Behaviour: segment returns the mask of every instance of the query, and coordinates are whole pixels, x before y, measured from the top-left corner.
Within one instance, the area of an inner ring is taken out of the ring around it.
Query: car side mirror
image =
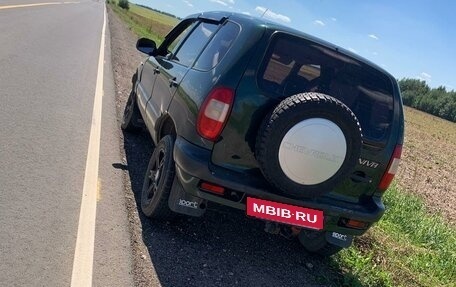
[[[154,41],[147,38],[139,38],[136,44],[137,51],[138,50],[141,52],[151,56],[154,52],[156,49],[156,44]]]

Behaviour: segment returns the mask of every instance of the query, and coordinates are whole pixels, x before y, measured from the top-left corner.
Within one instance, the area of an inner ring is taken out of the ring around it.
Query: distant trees
[[[118,2],[118,6],[124,9],[129,10],[129,1],[127,0],[119,0]]]
[[[456,92],[453,90],[448,92],[445,87],[441,86],[440,87],[431,89],[426,83],[427,82],[417,79],[404,78],[398,82],[400,87],[403,101],[404,104],[423,111],[437,116],[451,121],[456,122]]]

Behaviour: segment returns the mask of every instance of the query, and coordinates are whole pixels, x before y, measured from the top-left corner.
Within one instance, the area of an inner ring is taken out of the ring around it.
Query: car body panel
[[[384,212],[381,193],[377,187],[387,167],[396,146],[403,143],[404,131],[404,118],[400,92],[395,78],[381,68],[357,55],[337,46],[296,30],[247,15],[223,12],[212,12],[188,16],[166,38],[155,54],[146,61],[137,87],[138,104],[148,129],[155,143],[159,140],[161,124],[165,119],[170,119],[175,127],[176,139],[174,154],[178,177],[185,191],[195,196],[244,210],[247,195],[274,201],[323,210],[325,214],[325,230],[335,231],[345,234],[360,235],[367,230],[356,230],[344,227],[339,224],[340,218],[345,217],[369,222],[369,226],[380,219]],[[385,116],[392,118],[385,137],[381,140],[375,141],[365,136],[359,162],[351,174],[332,190],[328,190],[326,195],[314,199],[294,198],[282,194],[273,188],[263,176],[255,156],[255,147],[258,131],[263,120],[279,103],[290,95],[279,95],[274,91],[263,87],[259,81],[270,44],[280,33],[309,43],[336,57],[342,57],[381,76],[383,81],[388,83],[392,97],[392,113]],[[199,135],[196,128],[198,116],[202,104],[211,90],[218,87],[226,87],[235,91],[234,102],[226,124],[219,138],[214,142],[208,140]],[[203,21],[218,26],[191,65],[185,66],[179,64],[166,54],[165,47],[183,30],[182,26],[195,21]],[[217,35],[223,31],[228,23],[239,25],[240,32],[223,58],[213,67],[206,70],[196,68],[199,58]],[[200,189],[199,185],[202,180],[208,181],[224,187],[235,195],[236,199],[212,194]]]
[[[148,100],[146,106],[146,115],[144,120],[149,129],[156,131],[157,121],[166,114],[173,97],[189,68],[169,60],[165,57],[160,56],[155,58],[151,57],[148,62],[150,62],[153,69],[151,70],[155,70],[156,78],[153,90],[152,95]],[[155,142],[158,142],[154,132],[153,138]]]

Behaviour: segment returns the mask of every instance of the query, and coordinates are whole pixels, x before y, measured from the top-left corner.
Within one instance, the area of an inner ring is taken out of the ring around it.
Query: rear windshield
[[[265,93],[280,97],[285,97],[304,92],[318,92],[330,95],[342,101],[354,112],[360,122],[364,138],[369,141],[383,142],[387,140],[393,114],[393,89],[391,81],[386,75],[367,65],[339,52],[295,36],[282,33],[275,35],[268,50],[258,75],[259,86]]]
[[[194,66],[194,68],[200,70],[207,71],[215,67],[219,63],[229,50],[240,31],[240,27],[236,24],[231,22],[226,22],[215,35],[200,56]]]

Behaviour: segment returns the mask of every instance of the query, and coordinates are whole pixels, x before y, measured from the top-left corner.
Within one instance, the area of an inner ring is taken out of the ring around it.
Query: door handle
[[[160,73],[160,69],[158,68],[154,68],[153,70],[154,74],[159,74]]]
[[[169,79],[169,86],[172,87],[176,87],[178,86],[178,82],[176,81],[176,77],[175,77],[171,79]]]

